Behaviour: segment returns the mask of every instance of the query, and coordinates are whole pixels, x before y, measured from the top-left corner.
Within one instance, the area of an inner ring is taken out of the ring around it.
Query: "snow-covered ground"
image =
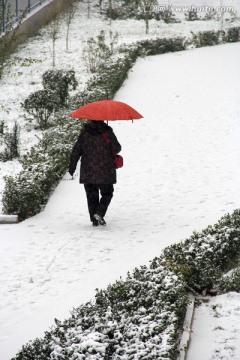
[[[44,211],[40,214],[17,225],[0,225],[0,275],[1,297],[0,320],[0,360],[9,360],[26,341],[42,335],[47,328],[52,325],[55,317],[61,319],[69,316],[69,310],[94,297],[95,288],[104,287],[135,267],[144,264],[159,254],[164,247],[190,236],[193,230],[198,230],[217,221],[222,215],[239,207],[238,199],[240,194],[240,171],[239,114],[240,70],[239,66],[240,44],[228,44],[215,47],[162,55],[138,60],[124,85],[114,99],[127,102],[143,114],[144,118],[133,122],[116,122],[112,125],[122,145],[125,164],[123,168],[118,170],[118,182],[113,200],[106,218],[108,224],[106,228],[92,228],[89,222],[84,191],[78,182],[78,173],[72,182],[68,173],[56,189]],[[15,118],[22,117],[18,102],[39,86],[42,73],[48,68],[51,61],[50,51],[42,38],[38,36],[22,47],[22,54],[31,53],[43,61],[37,74],[33,67],[21,69],[22,74],[16,73],[3,81],[2,103]],[[200,360],[221,359],[228,350],[208,342],[209,356]],[[224,342],[229,325],[223,318],[225,332],[218,331],[216,337]],[[76,67],[82,61],[74,52],[72,43],[71,57],[76,61]],[[196,360],[199,352],[196,345],[189,360]],[[237,306],[233,304],[235,324],[239,323]],[[197,316],[204,316],[209,309],[202,307]],[[238,360],[237,351],[229,350],[232,359]],[[231,311],[232,302],[226,302],[224,309]],[[237,340],[232,339],[229,346],[237,348]],[[236,304],[240,295],[230,294]],[[214,301],[222,304],[223,298],[217,297]],[[214,333],[210,327],[206,334]],[[22,87],[17,86],[22,80]],[[29,79],[32,74],[35,78]]]
[[[216,8],[220,6],[232,6],[236,15],[234,22],[227,21],[231,16],[227,9],[223,11],[224,21],[214,19],[209,21],[185,21],[185,7],[173,12],[182,22],[174,24],[166,24],[162,21],[150,20],[149,35],[145,35],[145,25],[143,20],[139,21],[133,19],[125,21],[119,20],[110,22],[99,14],[98,0],[91,2],[90,18],[88,18],[87,1],[79,2],[76,13],[70,26],[69,51],[66,50],[66,18],[60,21],[55,44],[56,60],[56,68],[69,70],[69,66],[76,71],[76,76],[79,83],[78,90],[82,88],[89,77],[82,56],[82,50],[87,39],[98,36],[103,30],[108,43],[111,31],[113,35],[118,34],[118,45],[144,39],[183,36],[191,38],[193,32],[209,30],[217,30],[240,25],[240,4],[238,0],[209,0],[207,5]],[[20,104],[32,93],[42,88],[42,76],[44,72],[52,68],[53,57],[52,40],[51,34],[52,30],[51,25],[40,30],[37,35],[29,39],[29,41],[19,47],[18,52],[12,56],[22,59],[10,67],[5,69],[5,75],[1,80],[0,105],[0,119],[10,130],[16,120],[20,128],[20,151],[22,156],[32,146],[37,143],[42,132],[34,130],[34,124],[30,124],[25,118],[26,114]],[[4,176],[17,174],[21,169],[19,162],[14,160],[14,162],[0,163],[0,210],[3,188],[4,190]],[[195,4],[191,0],[173,0],[170,5],[191,6]],[[198,0],[197,5],[206,5],[205,0]],[[205,11],[198,11],[199,16],[204,17]],[[164,0],[160,5],[168,5]],[[2,147],[0,142],[0,152]]]
[[[164,247],[187,237],[195,230],[200,230],[209,224],[216,222],[223,214],[237,208],[240,191],[240,146],[238,137],[240,125],[239,121],[240,107],[238,96],[240,89],[240,70],[238,63],[240,52],[240,43],[145,58],[138,61],[126,82],[116,96],[117,100],[126,101],[144,115],[144,119],[133,122],[117,122],[112,125],[122,145],[125,167],[118,170],[118,183],[115,189],[115,195],[106,218],[109,225],[105,228],[92,228],[89,222],[84,191],[76,176],[73,182],[67,174],[55,191],[45,210],[40,214],[17,225],[0,225],[1,247],[1,268],[0,359],[7,360],[26,341],[42,334],[53,322],[54,317],[62,319],[68,316],[68,311],[93,297],[95,288],[104,287],[136,266],[144,264],[159,254]]]
[[[239,339],[240,325],[240,294],[233,293],[229,293],[211,299],[208,303],[204,303],[199,307],[196,308],[195,313],[192,330],[190,347],[188,353],[187,360],[236,360],[240,359],[240,343]]]

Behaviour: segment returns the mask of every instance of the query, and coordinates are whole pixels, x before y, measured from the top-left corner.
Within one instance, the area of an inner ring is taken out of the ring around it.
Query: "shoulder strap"
[[[106,134],[103,132],[101,132],[101,134],[105,141],[109,144],[114,157],[116,160],[116,156],[115,152],[114,152],[110,141]]]
[[[101,132],[102,136],[106,142],[110,145],[110,141],[107,136],[104,132]]]

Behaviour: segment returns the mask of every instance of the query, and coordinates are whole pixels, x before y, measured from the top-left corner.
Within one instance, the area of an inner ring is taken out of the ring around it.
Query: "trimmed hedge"
[[[215,45],[220,43],[240,41],[240,28],[235,27],[224,31],[210,31],[197,34],[193,34],[192,39],[179,38],[171,39],[157,39],[140,41],[130,46],[125,45],[120,48],[118,54],[111,57],[88,82],[84,91],[69,99],[68,109],[63,113],[56,114],[56,122],[61,122],[62,126],[56,126],[56,130],[50,130],[50,136],[46,133],[39,145],[32,149],[22,161],[23,169],[19,175],[14,178],[10,177],[6,177],[6,183],[3,195],[3,210],[5,214],[17,214],[21,220],[25,219],[41,211],[47,202],[52,191],[66,171],[67,167],[70,150],[76,138],[76,130],[80,132],[80,124],[74,123],[69,119],[69,113],[77,108],[93,101],[97,101],[108,98],[111,99],[122,85],[135,61],[140,56],[161,54],[169,52],[180,51],[186,49],[190,44],[198,47],[202,46]],[[61,140],[58,144],[56,133],[61,133]],[[32,166],[27,166],[29,162]],[[52,137],[53,141],[49,141]]]
[[[96,301],[87,303],[74,310],[70,319],[61,322],[56,320],[55,329],[46,333],[44,339],[39,339],[23,347],[22,351],[16,356],[15,360],[52,359],[124,359],[128,360],[135,359],[175,359],[178,352],[178,346],[177,341],[179,334],[180,319],[184,316],[187,300],[184,287],[177,277],[163,267],[154,268],[150,266],[150,268],[144,267],[135,270],[132,274],[128,274],[126,281],[121,280],[110,286],[105,290],[98,291],[96,295]]]
[[[15,177],[9,176],[5,178],[6,184],[3,196],[3,209],[5,214],[17,214],[20,221],[36,214],[42,210],[43,206],[47,203],[52,191],[66,171],[72,146],[78,135],[82,126],[81,122],[68,121],[63,125],[60,124],[51,129],[45,134],[36,147],[32,148],[28,154],[22,157],[20,161],[22,166],[22,170],[19,175]]]
[[[110,285],[104,290],[97,290],[94,302],[89,302],[72,311],[72,317],[62,322],[55,320],[55,328],[46,332],[44,338],[35,340],[24,345],[22,349],[12,360],[67,360],[72,359],[95,360],[99,359],[112,360],[157,360],[161,359],[176,360],[179,353],[179,336],[182,330],[183,319],[186,311],[188,290],[192,287],[199,291],[204,288],[209,288],[221,279],[223,273],[240,254],[240,210],[235,210],[233,214],[224,216],[217,224],[208,227],[199,233],[195,232],[191,237],[180,243],[166,248],[160,257],[153,259],[148,267],[144,266],[135,269],[132,273],[128,273],[126,280],[121,279]]]
[[[165,249],[163,253],[164,264],[177,274],[181,274],[183,281],[188,284],[189,287],[197,291],[208,290],[212,289],[214,285],[224,272],[232,265],[232,261],[238,257],[240,253],[240,210],[236,210],[233,214],[224,216],[216,225],[207,227],[206,229],[199,233],[193,233],[193,235],[183,243],[175,244]]]

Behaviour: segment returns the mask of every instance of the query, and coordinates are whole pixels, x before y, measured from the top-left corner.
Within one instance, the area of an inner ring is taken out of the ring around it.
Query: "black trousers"
[[[90,218],[91,221],[94,221],[94,214],[98,214],[102,217],[104,217],[107,211],[109,205],[113,196],[114,188],[112,184],[84,184],[85,189],[86,193]],[[100,197],[101,194],[101,199]]]

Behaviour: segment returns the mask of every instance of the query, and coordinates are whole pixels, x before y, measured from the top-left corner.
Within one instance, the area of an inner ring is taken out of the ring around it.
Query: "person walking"
[[[102,121],[89,120],[84,126],[72,150],[69,165],[69,174],[73,176],[79,159],[81,158],[80,175],[80,183],[84,184],[87,199],[89,215],[93,226],[106,225],[105,216],[109,205],[112,199],[114,190],[114,185],[116,182],[116,168],[115,168],[113,152],[117,154],[121,151],[121,147],[111,127]]]

